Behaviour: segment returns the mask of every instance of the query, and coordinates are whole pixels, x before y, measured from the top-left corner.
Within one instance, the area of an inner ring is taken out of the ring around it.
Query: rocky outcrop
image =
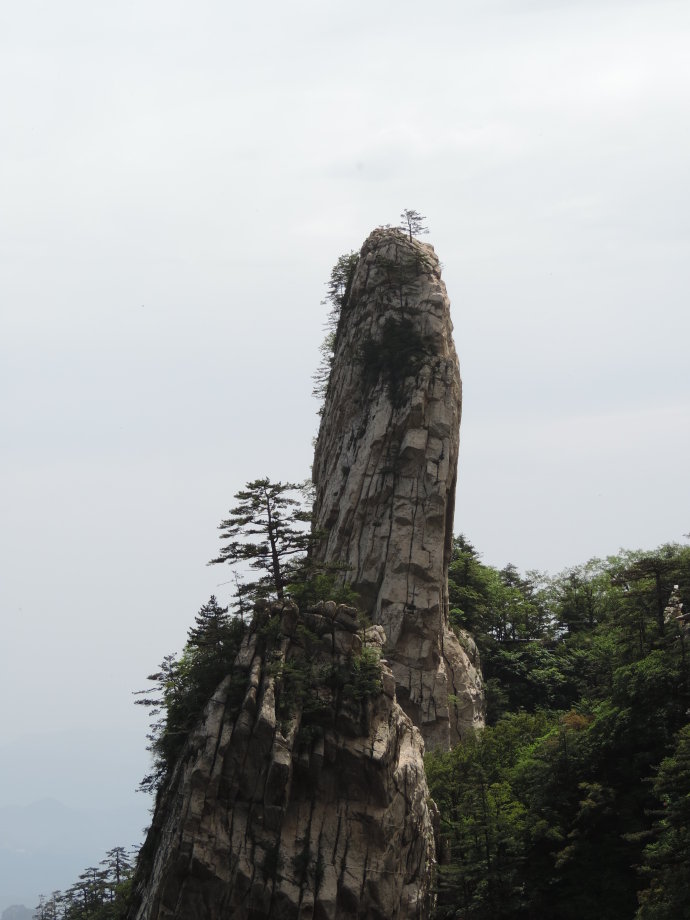
[[[453,341],[448,299],[434,249],[397,230],[378,229],[367,239],[341,308],[332,367],[315,454],[313,477],[316,489],[316,526],[326,534],[318,552],[320,560],[344,566],[343,578],[360,594],[363,609],[385,630],[386,650],[396,681],[397,699],[431,746],[446,748],[458,740],[466,728],[483,723],[483,698],[476,650],[468,636],[461,643],[448,626],[448,566],[451,553],[461,405],[461,379]]]
[[[139,864],[135,906],[129,916],[138,920],[254,920],[272,918],[401,920],[428,916],[434,849],[432,813],[422,762],[423,743],[418,730],[395,702],[395,682],[388,666],[377,659],[384,639],[381,627],[360,628],[352,609],[327,602],[301,615],[294,604],[263,605],[242,647],[232,673],[221,683],[186,746],[160,798]]]
[[[690,632],[690,613],[684,613],[681,597],[679,589],[679,585],[674,585],[672,592],[667,605],[664,611],[664,623],[682,633],[686,633]]]
[[[445,290],[434,250],[396,230],[380,229],[366,241],[341,303],[333,360],[314,461],[316,535],[320,542],[311,560],[353,587],[374,626],[362,627],[353,608],[328,602],[300,612],[293,602],[260,603],[230,674],[219,685],[160,791],[151,828],[139,860],[130,920],[353,920],[425,920],[431,912],[436,810],[430,799],[423,766],[424,739],[434,747],[448,748],[468,727],[483,724],[483,701],[477,651],[470,637],[449,629],[447,576],[451,550],[462,388]]]

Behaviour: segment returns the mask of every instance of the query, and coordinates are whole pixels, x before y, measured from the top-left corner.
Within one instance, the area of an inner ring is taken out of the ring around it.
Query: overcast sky
[[[401,0],[266,0],[261,4],[176,0],[28,0],[0,5],[0,313],[2,743],[28,750],[44,732],[105,731],[98,750],[111,766],[134,737],[137,753],[102,795],[124,799],[146,766],[143,716],[130,699],[165,654],[180,649],[194,614],[212,591],[227,601],[226,572],[204,565],[218,550],[217,525],[247,479],[304,479],[309,473],[318,409],[310,394],[324,317],[324,284],[338,255],[359,247],[374,226],[396,222],[403,207],[425,213],[450,296],[464,388],[456,530],[465,532],[491,564],[556,571],[596,555],[683,539],[690,526],[687,471],[690,395],[687,370],[690,191],[690,4],[685,0]],[[61,772],[0,784],[0,803],[50,795],[73,802],[81,792],[57,779]]]

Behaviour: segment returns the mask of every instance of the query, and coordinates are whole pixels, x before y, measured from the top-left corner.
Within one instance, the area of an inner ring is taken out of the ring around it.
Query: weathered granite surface
[[[147,920],[259,920],[265,918],[331,920],[428,918],[434,852],[433,813],[423,769],[421,735],[395,701],[394,679],[385,662],[380,666],[373,695],[358,699],[356,683],[343,686],[342,675],[357,675],[352,663],[361,660],[363,645],[379,650],[384,640],[380,626],[361,630],[352,609],[327,602],[301,615],[293,603],[261,608],[255,630],[244,641],[233,672],[216,690],[161,796],[139,865],[132,919]],[[307,661],[311,675],[321,675],[305,699],[290,708],[289,670],[303,670]],[[233,703],[233,683],[246,674],[244,698]]]
[[[684,612],[684,606],[681,601],[681,597],[678,585],[674,585],[667,605],[664,611],[664,621],[668,626],[686,634],[690,631],[690,613]]]
[[[301,613],[293,603],[261,603],[230,675],[220,684],[160,793],[151,828],[139,862],[129,920],[412,920],[426,920],[431,915],[436,808],[429,798],[422,757],[425,743],[447,749],[469,727],[483,724],[483,698],[477,650],[470,636],[457,637],[449,628],[447,576],[451,550],[461,402],[461,385],[446,292],[433,248],[391,229],[378,229],[366,241],[342,307],[314,466],[316,528],[325,532],[316,559],[342,566],[340,578],[353,585],[375,626],[361,628],[352,609],[329,602]],[[372,649],[386,656],[372,671]]]
[[[377,229],[366,240],[339,319],[333,363],[315,452],[313,479],[316,489],[315,525],[326,533],[317,555],[322,560],[346,566],[344,577],[361,596],[363,609],[386,631],[386,653],[396,679],[398,701],[422,732],[428,746],[446,748],[458,741],[466,727],[483,725],[484,704],[478,660],[470,637],[464,639],[469,655],[448,626],[448,566],[451,555],[461,407],[461,383],[447,296],[434,248],[393,229]]]

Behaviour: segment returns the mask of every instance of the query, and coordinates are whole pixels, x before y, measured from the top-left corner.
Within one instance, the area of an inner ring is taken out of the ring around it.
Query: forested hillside
[[[626,552],[603,560],[595,559],[551,579],[532,571],[523,577],[511,565],[500,571],[483,564],[476,549],[462,537],[457,538],[449,577],[453,624],[472,633],[480,649],[487,691],[487,727],[450,752],[427,755],[428,781],[442,818],[437,918],[539,918],[543,920],[666,920],[690,917],[690,743],[688,665],[690,637],[684,628],[680,598],[690,598],[690,547],[671,544],[652,552]]]
[[[440,813],[437,917],[478,920],[682,920],[690,917],[690,638],[680,599],[690,597],[690,547],[668,544],[653,552],[631,551],[569,569],[555,577],[487,566],[467,539],[457,537],[450,572],[451,619],[462,641],[466,631],[473,635],[480,650],[487,694],[487,726],[447,753],[427,754],[427,779]],[[245,628],[242,604],[234,618],[212,598],[198,611],[181,659],[169,655],[151,678],[153,690],[137,700],[152,706],[151,748],[155,767],[141,785],[152,792],[159,788],[210,694],[232,664]],[[131,870],[127,854],[116,847],[99,867],[87,869],[68,891],[44,898],[34,914],[40,920],[112,920],[126,914]],[[334,587],[322,576],[322,591]]]

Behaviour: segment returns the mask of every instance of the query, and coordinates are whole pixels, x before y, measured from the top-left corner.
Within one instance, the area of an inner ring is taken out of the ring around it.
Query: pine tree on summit
[[[410,241],[416,236],[430,233],[423,222],[426,220],[426,217],[413,209],[404,209],[401,215],[401,229],[408,233]]]
[[[234,494],[239,504],[229,512],[229,517],[220,523],[221,539],[230,539],[217,558],[211,560],[209,564],[228,563],[232,565],[245,562],[252,568],[263,573],[259,579],[245,586],[245,592],[251,592],[260,596],[274,594],[281,601],[284,596],[284,590],[299,560],[309,547],[312,537],[308,529],[298,526],[310,522],[310,513],[304,510],[301,500],[291,496],[300,491],[300,485],[292,483],[272,483],[267,477],[247,483],[246,488]],[[259,537],[259,542],[251,542],[251,537]]]

